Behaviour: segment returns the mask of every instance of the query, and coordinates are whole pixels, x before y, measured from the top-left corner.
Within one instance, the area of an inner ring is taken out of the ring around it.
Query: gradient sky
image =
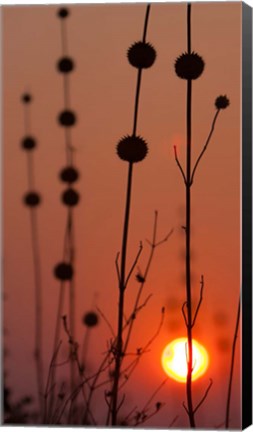
[[[58,179],[58,173],[65,163],[64,130],[57,125],[57,115],[63,108],[62,77],[57,73],[55,65],[61,54],[60,26],[56,14],[58,6],[3,6],[3,55],[4,199],[3,204],[5,323],[8,332],[4,342],[9,352],[6,362],[7,376],[14,398],[34,391],[33,350],[34,296],[29,213],[22,203],[22,198],[27,189],[26,157],[19,143],[24,133],[24,117],[20,96],[25,91],[30,91],[35,99],[31,107],[31,128],[39,143],[34,155],[36,186],[42,195],[43,203],[38,211],[39,231],[43,285],[44,347],[46,368],[50,359],[59,285],[53,276],[52,268],[61,259],[66,212],[59,199],[64,187]],[[214,383],[207,400],[197,415],[198,426],[213,428],[224,421],[230,355],[240,287],[240,155],[241,3],[218,3],[194,4],[192,8],[192,48],[205,58],[205,70],[200,79],[193,83],[193,159],[197,157],[208,135],[215,111],[214,100],[221,94],[227,94],[231,102],[228,109],[220,113],[213,138],[196,175],[192,195],[192,222],[193,298],[198,300],[200,274],[205,276],[204,299],[193,336],[206,346],[210,356],[210,366],[206,374],[195,384],[194,397],[197,403],[212,377]],[[75,210],[76,268],[76,322],[78,339],[82,341],[84,330],[81,320],[83,313],[97,305],[116,328],[118,290],[114,262],[116,254],[120,249],[127,173],[127,164],[117,158],[115,149],[120,137],[131,133],[137,71],[127,63],[126,53],[128,46],[141,38],[146,5],[133,5],[71,5],[71,15],[68,20],[68,49],[77,66],[71,77],[71,105],[78,115],[78,122],[72,133],[76,165],[82,175],[76,186],[81,195],[81,202]],[[132,342],[133,350],[144,344],[157,331],[162,305],[166,308],[165,324],[126,388],[127,398],[126,413],[137,403],[142,406],[165,377],[160,364],[161,351],[170,340],[186,335],[180,307],[185,299],[184,272],[184,235],[181,227],[184,223],[184,186],[173,156],[173,145],[177,145],[179,158],[184,166],[185,154],[185,112],[186,84],[174,74],[174,61],[186,48],[186,4],[154,4],[151,9],[147,40],[157,49],[157,59],[153,67],[143,73],[140,101],[138,132],[148,141],[149,153],[145,161],[135,166],[129,240],[128,266],[133,261],[140,241],[151,237],[154,209],[159,211],[158,237],[162,238],[174,227],[174,232],[169,241],[157,249],[144,297],[154,294],[139,316]],[[185,386],[169,380],[157,398],[166,404],[162,411],[149,422],[148,426],[167,427],[176,415],[180,416],[174,427],[188,426],[188,420],[181,403],[185,397]],[[98,364],[110,335],[106,323],[102,322],[93,332],[88,360],[92,369]],[[231,427],[239,427],[240,407],[240,361],[238,340],[231,414]],[[126,308],[129,313],[139,286],[133,279],[126,294]],[[149,247],[146,243],[139,266],[144,269]],[[103,419],[101,405],[97,414]]]

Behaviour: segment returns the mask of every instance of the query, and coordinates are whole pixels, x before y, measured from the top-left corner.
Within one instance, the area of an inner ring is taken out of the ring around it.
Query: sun
[[[168,376],[175,380],[179,382],[186,382],[187,372],[187,363],[186,359],[187,351],[187,338],[183,337],[174,340],[167,345],[163,351],[161,359],[163,369]],[[193,345],[193,362],[192,381],[195,381],[205,373],[208,367],[209,363],[209,358],[207,350],[203,347],[200,343],[193,339],[192,341]]]

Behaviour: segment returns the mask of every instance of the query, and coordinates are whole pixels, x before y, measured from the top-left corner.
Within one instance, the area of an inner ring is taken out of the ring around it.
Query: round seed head
[[[40,195],[36,192],[32,191],[34,192],[28,192],[24,197],[24,204],[30,207],[35,207],[39,205],[41,201]]]
[[[134,67],[139,68],[137,69],[144,68],[148,68],[152,66],[155,61],[156,57],[156,52],[152,45],[149,43],[140,41],[135,43],[128,49],[127,55],[129,63]]]
[[[74,189],[70,188],[67,189],[67,190],[63,192],[62,197],[62,202],[66,205],[72,207],[77,205],[79,201],[79,195]]]
[[[70,280],[72,279],[73,275],[73,269],[71,264],[64,262],[60,262],[62,263],[57,264],[54,269],[54,276],[58,279],[63,281]]]
[[[230,102],[226,95],[222,95],[218,97],[217,97],[215,101],[215,105],[217,109],[226,109],[230,104]]]
[[[146,156],[148,152],[148,148],[147,144],[143,138],[138,136],[126,136],[121,139],[117,145],[117,153],[120,159],[132,163],[136,163],[142,161]]]
[[[175,71],[179,78],[189,80],[194,80],[200,77],[204,69],[205,64],[202,58],[197,53],[193,52],[191,53],[184,53],[176,59],[175,66]]]
[[[24,137],[21,144],[23,149],[26,150],[30,151],[31,150],[35,148],[36,146],[36,141],[33,137],[29,136]]]
[[[88,327],[95,327],[98,323],[99,321],[97,313],[93,312],[94,311],[90,311],[86,313],[85,313],[83,317],[83,324]]]
[[[32,98],[30,94],[28,93],[24,93],[26,94],[23,94],[21,99],[24,104],[27,104],[31,102]]]
[[[68,183],[73,183],[77,181],[79,177],[79,174],[77,170],[73,167],[69,166],[70,167],[65,167],[60,173],[60,177],[63,182]]]
[[[69,14],[69,10],[66,8],[60,8],[58,12],[58,14],[57,12],[59,18],[62,19],[66,18]]]
[[[63,110],[65,111],[61,112],[58,118],[59,123],[63,126],[65,127],[69,127],[73,126],[76,122],[76,117],[73,111],[67,110]]]
[[[74,68],[74,64],[73,60],[69,57],[64,57],[60,59],[57,64],[58,71],[62,73],[70,73]]]

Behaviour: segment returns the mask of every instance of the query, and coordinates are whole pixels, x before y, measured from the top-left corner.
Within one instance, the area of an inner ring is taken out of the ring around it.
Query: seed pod
[[[28,192],[24,197],[24,204],[30,207],[35,207],[39,205],[41,201],[40,195],[36,192],[32,191],[34,192]]]
[[[58,67],[59,72],[64,73],[66,74],[71,72],[74,68],[74,64],[73,60],[69,57],[63,57],[58,61],[57,65],[57,69]]]
[[[77,205],[79,201],[79,195],[74,189],[70,188],[67,189],[67,190],[63,192],[62,197],[62,202],[66,205],[72,207]]]
[[[69,183],[73,183],[77,181],[79,177],[79,175],[78,170],[71,166],[68,167],[65,167],[60,173],[60,179],[64,182]]]
[[[155,61],[156,57],[156,52],[152,45],[149,43],[140,41],[135,43],[128,49],[127,55],[129,63],[134,67],[139,68],[137,69],[146,68],[144,69],[151,67]]]
[[[181,79],[192,80],[199,78],[203,71],[205,65],[203,60],[197,53],[193,52],[191,53],[184,53],[176,59],[175,65],[175,69],[176,73]]]
[[[99,321],[97,313],[91,311],[86,313],[85,313],[83,317],[83,324],[88,327],[95,327],[98,323]]]
[[[59,123],[63,126],[68,127],[69,127],[73,126],[76,122],[76,116],[74,112],[69,110],[63,110],[65,111],[61,112],[58,118]]]
[[[120,159],[132,163],[136,163],[142,161],[146,156],[148,152],[148,149],[147,144],[143,138],[138,136],[124,136],[119,142],[117,146],[117,153]]]
[[[60,262],[62,263],[57,264],[54,269],[54,274],[56,278],[63,281],[70,280],[72,279],[73,275],[73,269],[71,264],[64,262]]]
[[[24,94],[23,94],[21,99],[24,104],[27,104],[31,102],[32,98],[30,94],[26,93]]]
[[[230,102],[226,95],[221,96],[217,97],[215,101],[215,105],[217,109],[226,109],[230,104]]]
[[[36,141],[33,137],[29,136],[24,137],[21,143],[22,147],[25,150],[29,150],[27,151],[34,149],[36,146]]]
[[[58,12],[58,14],[57,12],[59,18],[62,19],[66,18],[69,14],[69,10],[66,8],[60,8]]]

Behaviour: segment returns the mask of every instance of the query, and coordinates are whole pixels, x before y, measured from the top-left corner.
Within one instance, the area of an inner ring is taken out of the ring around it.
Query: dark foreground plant
[[[238,335],[240,319],[241,302],[240,298],[239,300],[235,328],[232,347],[231,358],[230,372],[229,376],[228,389],[226,407],[225,424],[225,428],[228,429],[229,427],[230,404],[231,398],[232,388],[233,374],[235,357],[236,343]]]
[[[24,113],[25,135],[21,142],[22,148],[26,153],[27,157],[27,169],[28,187],[29,191],[25,194],[23,202],[30,210],[30,222],[32,245],[32,251],[34,274],[35,309],[34,342],[34,356],[36,367],[36,375],[38,399],[40,410],[40,416],[42,416],[43,408],[43,401],[42,397],[44,390],[44,383],[43,376],[44,372],[43,368],[42,337],[43,328],[42,309],[42,292],[41,269],[40,250],[38,233],[37,208],[41,202],[41,198],[39,193],[35,189],[34,163],[33,154],[37,144],[36,139],[31,135],[30,112],[30,105],[32,101],[32,96],[26,92],[21,99],[24,105]]]
[[[205,64],[201,56],[191,50],[191,4],[187,4],[187,52],[176,59],[175,66],[175,72],[179,78],[186,80],[187,86],[186,115],[186,173],[178,159],[176,146],[174,146],[175,159],[183,179],[185,185],[186,201],[186,221],[183,227],[185,234],[185,258],[186,280],[186,300],[182,307],[182,311],[187,331],[187,347],[186,351],[187,369],[186,389],[187,401],[187,406],[183,403],[189,419],[190,427],[196,428],[195,416],[196,412],[205,400],[212,385],[212,379],[201,401],[194,407],[192,391],[192,373],[194,366],[192,335],[193,328],[195,324],[203,298],[204,282],[204,278],[202,274],[200,284],[200,298],[195,312],[193,311],[192,302],[192,287],[191,264],[191,190],[196,172],[198,166],[206,150],[212,136],[217,118],[221,110],[226,109],[230,102],[226,96],[219,96],[215,102],[216,111],[208,137],[204,146],[192,169],[191,159],[192,143],[192,82],[198,79],[202,74],[204,70]]]
[[[74,152],[72,144],[71,129],[76,123],[76,114],[70,109],[70,74],[75,68],[74,61],[68,54],[66,26],[66,20],[69,15],[69,10],[65,8],[60,8],[57,15],[60,20],[61,28],[61,33],[62,55],[57,63],[57,71],[63,76],[63,90],[64,108],[58,116],[58,122],[60,126],[64,128],[64,133],[66,156],[66,165],[61,171],[59,177],[60,181],[68,187],[63,192],[61,198],[61,202],[67,209],[67,215],[66,228],[64,237],[63,254],[62,261],[57,264],[54,269],[54,275],[56,279],[60,281],[60,288],[56,321],[53,351],[55,354],[60,340],[60,335],[62,323],[63,308],[66,284],[68,288],[69,299],[68,303],[69,307],[68,318],[69,316],[69,330],[74,341],[75,339],[75,260],[74,219],[73,209],[78,205],[80,198],[79,193],[74,189],[73,184],[79,179],[79,173],[74,164]],[[76,374],[75,369],[75,354],[73,351],[73,345],[69,344],[70,351],[69,355],[70,377],[70,388],[73,393],[76,384],[75,379]],[[50,404],[48,414],[50,418],[55,400],[55,382],[56,368],[53,367],[51,373],[51,387]]]
[[[148,5],[146,12],[143,35],[142,41],[136,43],[131,46],[127,53],[130,64],[138,69],[134,113],[133,130],[131,136],[127,136],[120,140],[117,146],[117,154],[123,160],[128,162],[128,175],[126,199],[125,213],[121,254],[121,262],[119,272],[119,293],[118,316],[118,323],[116,344],[115,351],[115,366],[113,374],[113,384],[111,394],[110,413],[112,426],[117,425],[117,420],[119,408],[118,398],[119,384],[123,354],[123,337],[122,339],[123,329],[124,305],[125,292],[129,278],[126,272],[127,244],[128,238],[128,233],[130,214],[131,196],[133,169],[133,164],[141,161],[146,157],[148,150],[147,145],[144,139],[136,135],[137,129],[138,108],[141,82],[143,68],[151,67],[156,57],[155,50],[146,40],[148,21],[150,10],[150,5]]]

